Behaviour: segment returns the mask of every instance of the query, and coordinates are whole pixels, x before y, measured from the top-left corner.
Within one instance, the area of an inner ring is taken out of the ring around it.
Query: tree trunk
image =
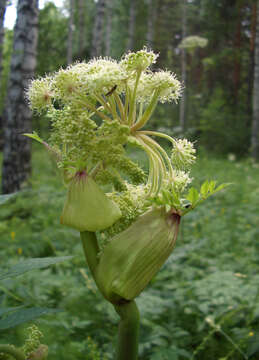
[[[148,15],[147,34],[147,44],[148,48],[153,49],[154,45],[154,24],[156,17],[156,8],[157,10],[156,4],[156,0],[148,0]]]
[[[68,30],[67,49],[67,63],[68,65],[72,63],[73,59],[73,41],[74,23],[74,0],[69,0],[69,15]]]
[[[96,7],[97,6],[93,32],[92,41],[91,57],[97,57],[101,55],[102,51],[103,33],[103,29],[105,13],[106,4],[106,0],[98,0]]]
[[[259,0],[257,0],[257,13],[256,28],[255,51],[255,59],[254,75],[253,98],[253,119],[252,124],[251,145],[251,152],[252,156],[255,160],[259,160],[259,100],[258,102],[259,96]]]
[[[1,83],[2,65],[3,48],[4,34],[4,19],[5,15],[6,7],[7,0],[0,0],[0,81]]]
[[[126,50],[133,50],[134,48],[134,37],[135,33],[136,17],[136,0],[131,0],[130,5],[130,12],[129,25],[128,36],[128,40]]]
[[[183,84],[184,87],[180,104],[180,116],[179,123],[182,130],[184,130],[186,126],[186,88],[187,72],[186,67],[187,69],[186,49],[182,48],[181,51],[181,80]],[[186,36],[187,30],[186,32],[187,22],[187,5],[186,0],[183,0],[183,5],[182,3],[183,8],[182,17],[182,38],[183,40]]]
[[[82,59],[83,60],[85,56],[84,55],[86,45],[85,45],[86,43],[85,38],[86,40],[86,36],[85,29],[86,31],[85,24],[86,6],[85,0],[79,0],[78,4],[79,20],[79,47],[78,51],[80,59]]]
[[[106,30],[105,49],[105,55],[107,56],[111,56],[111,44],[112,26],[112,15],[113,13],[112,0],[107,0],[106,20]]]
[[[3,158],[2,181],[2,189],[3,193],[11,193],[19,190],[23,184],[28,178],[31,172],[31,141],[21,134],[31,132],[31,112],[28,107],[24,92],[33,76],[36,65],[36,52],[38,32],[38,0],[18,0],[17,18],[14,30],[14,34],[13,51],[11,60],[10,73],[7,94],[7,100],[4,115],[4,143]]]

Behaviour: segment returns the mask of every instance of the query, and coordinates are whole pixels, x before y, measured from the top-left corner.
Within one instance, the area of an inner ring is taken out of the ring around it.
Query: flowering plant
[[[214,181],[204,183],[199,191],[192,187],[187,189],[192,180],[189,173],[195,159],[195,150],[193,144],[185,139],[177,140],[164,133],[144,129],[159,102],[177,102],[181,95],[182,85],[171,71],[152,71],[151,67],[156,61],[158,55],[144,48],[138,52],[126,54],[119,62],[108,58],[94,59],[87,63],[77,63],[50,76],[32,81],[27,93],[31,108],[41,113],[45,111],[51,122],[52,131],[47,143],[35,133],[26,135],[40,142],[54,155],[63,174],[63,178],[68,187],[68,192],[60,222],[80,231],[86,259],[97,285],[105,298],[112,303],[121,318],[117,354],[117,359],[137,359],[138,330],[139,314],[134,300],[146,286],[172,252],[176,239],[181,218],[209,196],[221,189],[226,185],[217,186]],[[137,147],[146,152],[149,162],[149,170],[147,175],[140,166],[129,157],[127,149],[129,145]],[[171,154],[167,153],[155,139],[160,137],[167,140],[171,146]]]

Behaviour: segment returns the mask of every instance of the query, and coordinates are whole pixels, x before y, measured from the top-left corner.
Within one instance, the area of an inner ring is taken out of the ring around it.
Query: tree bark
[[[258,102],[259,96],[259,0],[257,0],[256,34],[255,44],[254,73],[253,99],[253,118],[252,123],[251,146],[251,152],[252,156],[255,160],[259,160],[259,100]]]
[[[0,0],[0,81],[1,83],[2,65],[3,48],[4,34],[4,20],[6,8],[7,0]]]
[[[98,0],[95,19],[93,32],[92,41],[91,57],[97,57],[101,55],[102,53],[103,31],[104,21],[106,5],[106,0]]]
[[[180,105],[180,116],[179,123],[182,130],[184,130],[186,126],[186,90],[184,87],[181,100]],[[182,48],[181,51],[181,80],[183,84],[183,86],[186,87],[187,73],[187,69],[186,71],[187,66],[186,51],[186,49]],[[187,5],[186,0],[183,0],[182,9],[182,38],[183,40],[186,36],[187,32],[186,27],[187,29]]]
[[[4,143],[3,158],[2,181],[2,189],[3,193],[11,193],[19,190],[23,184],[28,178],[31,172],[31,141],[21,134],[31,132],[31,112],[25,99],[24,89],[26,89],[30,80],[33,76],[36,65],[36,52],[38,32],[38,0],[18,0],[17,18],[14,30],[13,52],[11,57],[10,74],[7,93],[7,99],[4,114]]]
[[[154,24],[156,17],[156,8],[157,10],[156,4],[156,0],[148,0],[148,14],[147,33],[147,44],[148,48],[153,49],[154,45]]]
[[[72,63],[73,59],[73,41],[74,23],[74,0],[69,0],[69,15],[68,30],[67,49],[67,63],[68,65]]]
[[[112,26],[112,15],[113,13],[112,0],[107,0],[106,20],[106,30],[105,49],[105,55],[107,56],[111,56],[111,44]]]
[[[78,4],[79,20],[79,47],[78,51],[80,59],[84,59],[85,56],[84,55],[86,41],[86,35],[85,31],[86,29],[85,24],[85,20],[86,4],[85,0],[79,0]]]
[[[130,5],[130,10],[129,25],[128,36],[128,40],[126,50],[134,50],[134,40],[136,21],[136,7],[137,5],[136,0],[131,0]]]

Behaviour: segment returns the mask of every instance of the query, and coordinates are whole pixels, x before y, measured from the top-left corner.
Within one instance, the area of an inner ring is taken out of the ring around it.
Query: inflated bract
[[[164,263],[171,253],[174,247],[180,222],[180,216],[172,210],[167,214],[164,208],[161,208],[148,211],[141,216],[128,228],[114,237],[104,249],[99,262],[97,272],[97,281],[106,299],[113,303],[117,303],[124,300],[131,300],[138,296]]]
[[[60,223],[81,231],[89,231],[93,232],[106,229],[115,223],[121,216],[121,212],[117,204],[110,200],[90,176],[83,172],[78,172],[70,182],[67,197],[61,218]]]

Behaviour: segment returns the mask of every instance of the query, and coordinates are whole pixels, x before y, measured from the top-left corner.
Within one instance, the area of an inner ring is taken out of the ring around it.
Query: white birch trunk
[[[128,40],[126,50],[134,50],[134,40],[136,21],[136,10],[137,4],[136,0],[131,0],[130,3],[130,12],[129,21]]]
[[[253,99],[253,117],[252,123],[251,146],[251,152],[252,156],[255,160],[259,160],[259,0],[257,0],[257,9],[256,32],[255,47],[254,70],[254,76]]]
[[[186,88],[185,90],[187,77],[186,60],[186,49],[182,48],[181,51],[181,80],[183,84],[184,87],[181,99],[180,105],[180,109],[179,124],[182,130],[184,130],[186,126]],[[187,23],[187,13],[186,15],[187,9],[187,5],[186,0],[183,0],[183,4],[182,5],[183,9],[182,14],[182,38],[183,40],[186,36],[187,30],[186,31]]]
[[[105,48],[105,55],[107,56],[111,56],[111,43],[112,27],[112,23],[113,5],[112,0],[107,0],[106,19],[106,29]]]
[[[3,193],[11,193],[20,190],[23,184],[29,177],[31,170],[31,141],[21,134],[31,132],[31,112],[28,107],[24,92],[33,76],[36,65],[36,53],[38,33],[38,0],[18,0],[17,18],[14,30],[14,34],[13,51],[11,59],[10,75],[7,93],[7,100],[4,115],[4,144],[3,157],[2,180],[2,189]]]
[[[72,63],[73,59],[73,41],[74,23],[74,0],[69,0],[69,15],[68,30],[67,49],[67,63],[68,65]]]
[[[3,50],[4,34],[4,20],[6,8],[7,0],[0,0],[0,81],[1,83],[2,65]]]
[[[105,13],[106,4],[106,0],[98,0],[97,5],[97,9],[96,13],[94,26],[92,38],[92,42],[91,57],[97,57],[101,55],[102,53],[103,34],[103,30]]]
[[[84,58],[84,54],[86,41],[86,35],[85,31],[86,29],[85,24],[85,20],[86,4],[85,0],[79,0],[78,6],[79,16],[79,48],[78,50],[80,58],[82,59]]]

